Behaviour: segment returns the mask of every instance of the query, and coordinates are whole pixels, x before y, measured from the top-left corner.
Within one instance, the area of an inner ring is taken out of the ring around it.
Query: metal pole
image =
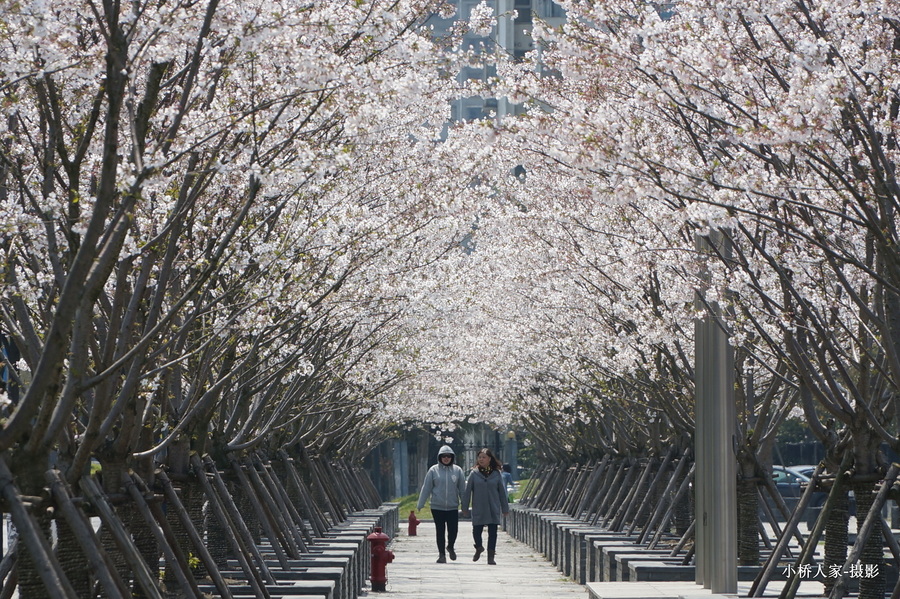
[[[736,479],[734,444],[735,421],[733,352],[719,318],[721,310],[718,304],[703,302],[704,289],[698,289],[697,308],[705,315],[695,321],[695,371],[696,403],[695,416],[697,537],[696,548],[696,582],[711,590],[715,594],[737,594],[737,556]],[[696,246],[701,255],[718,253],[726,257],[730,254],[729,239],[718,230],[707,236],[696,236]]]

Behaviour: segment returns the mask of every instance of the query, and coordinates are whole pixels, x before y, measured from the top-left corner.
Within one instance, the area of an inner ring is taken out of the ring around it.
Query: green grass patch
[[[408,520],[409,515],[411,511],[415,511],[417,516],[420,520],[431,517],[430,510],[430,498],[426,503],[424,509],[420,511],[415,509],[418,499],[418,493],[415,493],[391,500],[400,504],[399,508],[401,525]]]
[[[511,492],[509,496],[511,501],[516,502],[523,492],[527,487],[529,483],[530,479],[524,479],[517,481],[516,489]]]
[[[422,510],[416,510],[416,506],[418,498],[418,492],[401,497],[391,500],[399,503],[399,510],[401,523],[407,521],[411,511],[416,511],[416,516],[420,519],[431,519],[430,508],[430,497]],[[519,480],[516,489],[510,493],[510,501],[515,502],[528,485],[529,479]]]

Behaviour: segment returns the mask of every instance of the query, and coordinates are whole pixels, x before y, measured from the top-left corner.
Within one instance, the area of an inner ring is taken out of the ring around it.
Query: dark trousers
[[[459,515],[458,510],[438,510],[432,509],[431,511],[436,527],[436,541],[440,555],[445,553],[445,547],[453,550],[458,533],[458,529]]]
[[[497,542],[498,524],[487,524],[488,530],[488,541],[487,550],[490,552],[495,552]],[[477,547],[483,547],[482,540],[482,535],[485,525],[473,525],[473,538]]]

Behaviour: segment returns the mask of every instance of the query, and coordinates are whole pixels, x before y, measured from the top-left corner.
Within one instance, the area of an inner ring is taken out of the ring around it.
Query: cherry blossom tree
[[[224,434],[222,449],[243,449],[287,427],[282,443],[322,430],[307,417],[318,410],[347,416],[325,424],[343,431],[358,420],[368,392],[377,395],[397,374],[388,373],[365,389],[340,381],[380,342],[397,309],[378,293],[381,272],[409,271],[441,254],[453,243],[454,226],[441,219],[432,190],[415,186],[412,173],[428,164],[452,81],[442,73],[448,61],[416,27],[438,2],[315,3],[213,3],[74,3],[49,9],[40,3],[17,4],[8,11],[2,36],[4,112],[3,181],[4,327],[21,350],[32,381],[0,431],[1,445],[24,493],[38,493],[51,450],[73,483],[94,456],[100,458],[108,491],[119,487],[118,471],[143,465],[144,475],[161,449],[183,467],[193,433],[202,432],[195,450]],[[24,561],[20,565],[21,596],[44,596],[40,583]]]
[[[536,100],[531,116],[506,122],[499,138],[521,146],[521,160],[541,205],[558,215],[567,201],[584,215],[625,213],[622,219],[608,217],[592,228],[631,241],[636,213],[666,242],[615,254],[636,274],[661,273],[662,289],[685,303],[700,282],[693,264],[692,237],[715,229],[729,231],[736,253],[710,268],[712,299],[733,307],[727,323],[734,345],[760,363],[774,384],[795,388],[818,435],[834,449],[850,445],[858,474],[875,472],[877,443],[897,443],[889,428],[896,391],[895,256],[893,251],[895,220],[893,115],[894,51],[896,17],[877,4],[727,4],[681,3],[667,10],[637,2],[593,4],[563,1],[570,18],[558,32],[537,24],[533,33],[540,48],[528,70],[507,66],[502,91],[515,101]],[[819,425],[812,399],[847,428],[830,432]],[[635,274],[605,272],[608,279],[627,289],[648,289],[633,283]],[[859,496],[871,498],[871,487],[860,483]],[[787,396],[775,413],[783,414],[791,406]],[[559,172],[569,170],[568,183],[559,183]],[[863,594],[879,594],[876,580]],[[651,264],[640,262],[644,253],[656,257]]]

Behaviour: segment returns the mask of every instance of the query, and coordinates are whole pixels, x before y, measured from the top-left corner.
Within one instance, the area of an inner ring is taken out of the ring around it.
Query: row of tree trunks
[[[192,547],[197,551],[201,563],[206,567],[201,571],[196,571],[198,576],[202,577],[208,575],[212,580],[223,599],[231,599],[231,594],[226,582],[219,572],[218,566],[209,550],[208,550],[200,533],[193,524],[196,520],[192,519],[191,515],[180,499],[176,489],[172,482],[164,472],[159,472],[157,478],[162,486],[169,508],[169,513],[178,521],[185,533],[187,539]],[[185,542],[182,546],[189,546]]]
[[[813,557],[821,538],[825,535],[823,571],[828,573],[822,581],[827,595],[833,599],[841,599],[847,593],[849,573],[855,568],[863,570],[864,574],[858,575],[860,599],[882,599],[885,595],[885,572],[884,545],[888,547],[894,559],[894,568],[900,564],[900,546],[887,525],[881,513],[900,472],[900,465],[893,463],[883,476],[859,476],[851,472],[852,452],[846,452],[832,479],[821,476],[824,464],[818,466],[812,476],[812,482],[805,490],[783,530],[779,531],[778,539],[750,590],[750,597],[761,597],[776,571],[785,569],[783,558],[788,555],[788,543],[795,537],[801,538],[801,553],[787,565],[787,571],[796,573],[787,581],[780,594],[780,599],[793,599],[796,595],[803,577],[799,574],[802,566],[817,568]],[[804,539],[799,531],[798,526],[814,492],[823,488],[826,481],[831,481],[827,488],[829,493],[808,536]],[[857,539],[848,553],[849,490],[853,490],[857,505]],[[894,590],[895,595],[900,596],[900,584]],[[836,576],[831,574],[834,569],[840,573]]]
[[[520,498],[520,502],[528,504],[532,504],[535,500],[539,488],[544,480],[550,465],[541,462],[523,489]]]
[[[0,460],[0,496],[16,530],[17,540],[0,562],[0,597],[58,597],[71,598],[100,596],[111,599],[144,598],[203,597],[198,581],[205,578],[216,586],[217,595],[229,599],[232,595],[221,573],[230,558],[237,560],[256,599],[270,599],[265,585],[275,583],[258,545],[261,529],[283,568],[307,552],[316,538],[354,512],[381,505],[380,497],[365,472],[342,461],[304,455],[300,466],[285,452],[281,452],[275,465],[259,454],[229,456],[230,467],[222,472],[210,456],[191,455],[191,474],[176,484],[162,469],[152,473],[152,485],[136,473],[112,467],[103,471],[103,486],[91,475],[77,481],[79,497],[56,470],[46,471],[46,492],[42,498],[22,498],[6,465]],[[24,587],[22,572],[33,573],[36,580]],[[51,548],[50,531],[54,527],[59,542]],[[101,528],[96,533],[89,519],[98,517]],[[317,498],[326,498],[327,510],[322,510]],[[110,493],[107,489],[121,489],[121,493]],[[239,506],[243,503],[253,507],[246,510]]]
[[[793,509],[789,509],[772,479],[762,476],[744,479],[743,500],[738,509],[743,513],[741,543],[746,546],[739,556],[740,565],[763,565],[751,589],[750,596],[762,596],[774,574],[785,570],[788,559],[796,573],[800,565],[815,566],[813,554],[823,533],[825,538],[823,571],[830,572],[832,567],[843,568],[844,577],[827,576],[822,580],[831,599],[841,599],[846,591],[850,563],[881,575],[860,577],[860,598],[873,599],[885,596],[883,539],[893,555],[895,564],[900,564],[900,544],[891,534],[880,512],[897,476],[896,468],[891,468],[884,477],[851,477],[852,455],[848,453],[832,479],[823,475],[824,463],[813,474],[813,483],[806,488]],[[691,508],[693,465],[689,449],[680,456],[677,448],[673,447],[661,458],[636,459],[604,457],[579,464],[542,464],[523,493],[520,503],[539,510],[562,512],[593,526],[635,537],[635,544],[652,549],[665,545],[672,547],[671,558],[684,553],[684,564],[692,563],[694,522]],[[815,495],[830,480],[831,492],[808,536],[799,528]],[[856,545],[847,553],[848,492],[852,488],[856,497],[859,528]],[[793,599],[799,577],[783,588],[782,599]],[[895,599],[900,599],[899,585],[894,591]],[[801,553],[795,555],[790,548],[798,546]],[[879,488],[875,486],[876,478],[884,479]]]
[[[520,503],[538,509],[565,513],[588,524],[634,537],[637,544],[659,544],[665,536],[671,537],[673,526],[679,538],[673,555],[687,548],[692,538],[690,488],[692,459],[689,450],[680,456],[677,448],[671,447],[663,457],[619,459],[607,456],[581,464],[541,464],[521,496]]]
[[[287,474],[291,489],[294,493],[291,497],[295,504],[301,506],[301,513],[310,524],[315,537],[321,537],[329,526],[324,513],[314,501],[306,485],[294,465],[294,461],[283,449],[279,454],[282,466]],[[312,541],[308,537],[307,541]]]
[[[800,521],[802,514],[802,509],[797,509],[788,521],[784,532],[780,534],[777,544],[768,557],[759,575],[753,583],[750,592],[750,597],[757,597],[762,596],[768,583],[775,572],[781,559],[788,551],[788,545],[792,535],[791,530],[796,528]],[[814,490],[814,485],[810,485],[805,491],[798,506],[805,508]],[[818,537],[821,533],[821,527],[818,527],[818,536],[815,527],[808,539],[807,548],[815,547],[818,541]],[[820,515],[819,522],[824,522],[824,512],[832,506],[826,502],[822,515]],[[821,464],[814,473],[817,477],[821,469]],[[761,503],[765,506],[765,500]]]
[[[32,571],[38,580],[28,580],[26,585],[22,584],[24,576],[20,576],[20,585],[19,592],[22,599],[37,597],[42,585],[45,593],[49,590],[59,597],[75,599],[77,595],[50,546],[48,539],[40,522],[41,518],[35,518],[25,503],[14,483],[12,474],[5,462],[0,459],[0,494],[5,502],[13,523],[26,550],[18,553],[18,571]],[[28,568],[29,563],[34,564],[33,568]]]

